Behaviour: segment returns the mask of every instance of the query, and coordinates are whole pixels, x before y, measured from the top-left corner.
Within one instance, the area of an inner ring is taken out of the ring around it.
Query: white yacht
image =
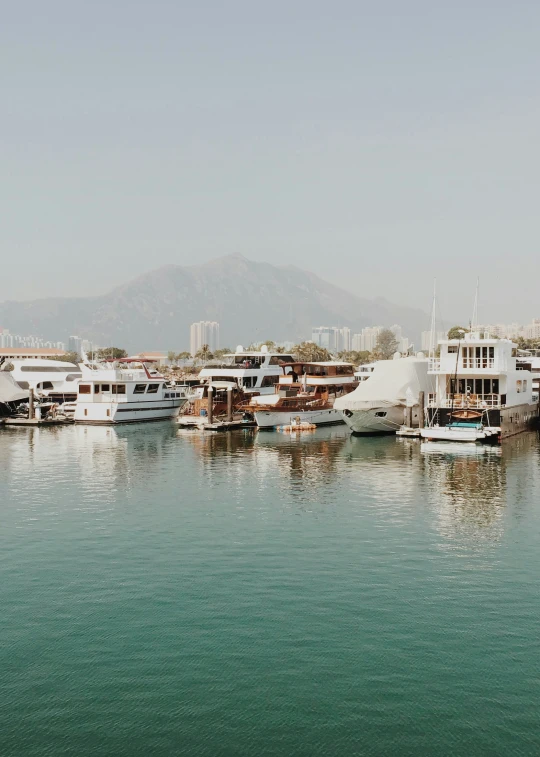
[[[357,371],[354,374],[356,381],[361,382],[367,380],[372,374],[376,364],[374,361],[374,363],[364,364],[358,367]]]
[[[74,401],[77,395],[77,385],[82,376],[81,369],[74,363],[37,358],[20,360],[16,359],[8,361],[13,365],[12,376],[22,389],[33,389],[36,397],[46,398],[59,403]]]
[[[495,442],[528,429],[538,418],[538,401],[533,401],[533,374],[518,363],[515,356],[516,345],[509,339],[495,339],[485,332],[474,331],[464,334],[462,339],[440,340],[440,358],[429,358],[429,374],[435,379],[435,389],[428,397],[427,412],[427,426],[420,431],[423,438],[432,441],[483,442],[488,441]]]
[[[275,388],[284,372],[284,364],[289,364],[294,362],[293,356],[270,352],[264,344],[259,351],[244,350],[242,346],[238,346],[235,353],[225,355],[223,363],[215,366],[207,366],[200,371],[199,378],[201,382],[209,383],[218,382],[232,382],[242,389],[245,395],[256,394],[260,395],[269,394],[274,394]]]
[[[160,420],[175,417],[186,400],[184,388],[167,386],[165,378],[151,365],[137,359],[126,358],[117,360],[81,363],[82,378],[79,383],[73,418],[76,422],[96,424],[109,424]]]
[[[528,350],[517,350],[517,363],[522,365],[524,367],[528,367],[532,374],[533,392],[540,395],[540,349],[532,349]]]
[[[17,410],[18,406],[27,401],[29,394],[28,390],[22,389],[17,382],[13,379],[12,372],[8,370],[3,370],[0,368],[0,418],[14,414]],[[2,359],[0,359],[0,366],[2,365]]]
[[[273,394],[253,397],[247,409],[254,414],[258,428],[273,428],[292,425],[309,424],[317,426],[343,423],[342,415],[334,406],[335,399],[353,390],[357,385],[352,364],[337,361],[319,362],[298,361],[287,365],[288,373],[281,376]]]
[[[412,404],[412,424],[419,426],[422,412],[419,406],[420,392],[429,393],[434,381],[428,377],[428,360],[420,353],[413,357],[403,357],[397,352],[393,359],[377,361],[368,381],[362,381],[355,390],[343,397],[336,399],[333,407],[342,413],[344,420],[354,434],[374,434],[395,433],[405,422],[407,404]]]

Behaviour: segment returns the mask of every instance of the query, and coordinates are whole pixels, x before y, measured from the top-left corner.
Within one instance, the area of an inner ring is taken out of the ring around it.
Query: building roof
[[[23,347],[6,347],[4,348],[0,348],[0,356],[23,356],[27,355],[46,356],[61,356],[67,353],[66,351],[58,348],[45,348]]]

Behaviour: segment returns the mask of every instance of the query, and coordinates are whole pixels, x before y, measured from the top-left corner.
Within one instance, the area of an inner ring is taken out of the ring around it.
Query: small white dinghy
[[[498,427],[485,426],[481,423],[454,422],[442,427],[434,426],[421,429],[421,438],[430,441],[461,442],[470,443],[497,442],[502,430]]]

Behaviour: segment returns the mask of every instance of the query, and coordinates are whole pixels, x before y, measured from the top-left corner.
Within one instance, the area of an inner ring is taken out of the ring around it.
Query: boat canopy
[[[407,391],[410,390],[409,394],[417,403],[420,391],[428,392],[433,382],[428,375],[429,360],[411,357],[381,361],[376,363],[369,380],[361,382],[355,390],[344,397],[337,398],[333,406],[337,409],[362,410],[381,405],[406,405],[407,399]]]
[[[23,389],[13,378],[9,371],[0,371],[0,403],[8,403],[20,401],[28,398],[29,394],[28,390]]]

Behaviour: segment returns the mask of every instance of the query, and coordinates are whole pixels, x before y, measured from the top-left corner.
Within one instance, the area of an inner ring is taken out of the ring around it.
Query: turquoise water
[[[0,432],[0,552],[1,664],[0,755],[25,757],[107,755],[136,757],[150,755],[539,755],[540,749],[538,706],[540,699],[540,443],[530,433],[506,442],[502,453],[423,453],[417,441],[389,438],[351,439],[343,426],[296,438],[271,432],[212,435],[178,431],[167,423],[117,428],[5,429]]]

